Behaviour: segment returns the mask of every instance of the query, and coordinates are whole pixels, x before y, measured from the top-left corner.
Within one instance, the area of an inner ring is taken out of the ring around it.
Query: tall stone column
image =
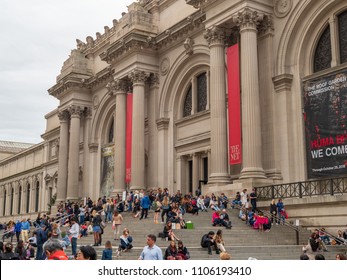
[[[65,110],[58,113],[58,115],[60,122],[60,127],[59,148],[58,169],[57,192],[57,202],[64,201],[66,200],[67,188],[67,181],[68,161],[69,139],[69,124],[70,116],[67,110]]]
[[[243,157],[243,170],[242,168],[240,179],[257,178],[266,178],[262,165],[262,158],[261,131],[259,93],[258,61],[257,46],[257,26],[259,19],[257,12],[247,8],[238,14],[236,20],[240,28],[241,42],[241,80],[242,102],[242,125]]]
[[[68,180],[67,195],[67,199],[72,200],[78,200],[79,173],[79,160],[80,138],[80,123],[81,115],[83,112],[83,108],[79,106],[73,105],[69,107],[69,109],[71,120],[70,135],[69,148],[68,171]]]
[[[154,187],[158,187],[158,134],[156,121],[158,113],[157,106],[158,102],[159,88],[159,77],[158,73],[155,73],[150,76],[150,91],[148,97],[148,127],[149,141],[148,145],[149,149],[148,154],[148,169],[147,173],[148,175],[147,180],[148,186]]]
[[[5,211],[4,215],[6,216],[10,215],[10,211],[11,203],[10,204],[11,189],[8,184],[6,185],[5,186],[6,193],[5,200],[6,200]]]
[[[149,74],[143,71],[137,70],[133,70],[128,76],[133,84],[133,103],[132,126],[132,138],[131,179],[131,190],[138,189],[145,189],[145,122],[145,81],[149,78]]]
[[[115,127],[115,131],[114,135],[115,139],[114,167],[114,188],[112,196],[116,196],[119,192],[120,193],[127,189],[125,184],[126,168],[125,168],[126,150],[126,94],[129,86],[126,80],[116,79],[107,85],[108,90],[111,95],[115,95],[116,100],[115,121],[114,119]]]
[[[90,197],[91,195],[89,191],[89,186],[91,182],[89,175],[90,169],[90,161],[89,144],[90,140],[89,138],[91,126],[92,112],[92,108],[88,106],[84,112],[84,122],[83,149],[83,186],[82,195],[85,197]]]
[[[199,153],[194,153],[192,157],[193,165],[192,179],[193,179],[192,194],[194,197],[195,193],[195,192],[199,185],[199,169],[200,157]]]
[[[230,177],[228,173],[228,167],[227,124],[226,97],[225,63],[225,37],[224,30],[219,27],[214,27],[207,30],[204,35],[210,46],[210,90],[211,94],[210,99],[211,139],[211,172],[209,178],[209,184],[226,184],[230,183]]]
[[[262,127],[267,133],[262,135],[262,143],[263,147],[262,152],[263,166],[266,176],[271,179],[278,180],[282,179],[281,173],[278,164],[276,164],[275,149],[276,145],[275,136],[276,138],[275,129],[275,95],[272,80],[274,69],[274,62],[273,55],[274,51],[273,46],[274,28],[272,16],[265,15],[258,29],[259,34],[258,39],[259,65],[259,82],[261,117]]]

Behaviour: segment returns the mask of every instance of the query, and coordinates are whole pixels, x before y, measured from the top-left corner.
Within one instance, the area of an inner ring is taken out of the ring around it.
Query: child
[[[112,245],[110,241],[106,241],[105,245],[105,249],[103,251],[102,256],[102,260],[112,260]]]

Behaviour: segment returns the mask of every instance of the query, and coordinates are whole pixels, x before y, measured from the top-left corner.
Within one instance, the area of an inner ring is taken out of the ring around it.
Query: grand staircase
[[[262,260],[298,260],[302,252],[302,245],[307,243],[310,233],[304,229],[300,231],[299,245],[296,245],[296,232],[292,229],[283,225],[273,225],[269,232],[259,232],[253,229],[244,222],[237,218],[238,210],[228,209],[228,213],[233,225],[231,229],[226,229],[223,227],[212,227],[211,222],[212,209],[207,212],[199,212],[199,216],[194,216],[190,214],[184,214],[184,220],[194,222],[194,229],[184,229],[174,230],[175,234],[181,239],[190,252],[191,259],[196,260],[220,259],[214,251],[212,255],[207,255],[207,249],[201,248],[200,243],[202,235],[210,231],[216,232],[218,229],[222,229],[226,249],[231,255],[233,260],[245,260],[250,257]],[[123,253],[118,257],[114,256],[120,241],[115,241],[111,224],[107,225],[102,236],[102,242],[103,246],[94,247],[98,254],[98,259],[101,259],[102,251],[107,240],[112,241],[113,251],[113,259],[128,260],[137,260],[143,248],[146,244],[146,236],[151,233],[156,235],[163,230],[164,224],[154,224],[153,219],[154,211],[149,211],[148,218],[140,220],[132,217],[130,213],[122,213],[124,220],[122,228],[126,227],[130,230],[130,234],[134,239],[133,244],[134,248],[129,251]],[[346,246],[328,246],[328,252],[321,252],[326,258],[331,260],[335,259],[335,255],[340,252],[346,253],[347,249]],[[93,235],[78,239],[78,246],[93,244]],[[157,237],[157,245],[161,248],[164,253],[169,244],[166,240]],[[67,254],[71,254],[70,246],[67,250]]]

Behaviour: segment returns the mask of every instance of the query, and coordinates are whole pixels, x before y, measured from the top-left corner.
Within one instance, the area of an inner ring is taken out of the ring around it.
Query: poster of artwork
[[[347,129],[346,125],[347,119],[347,68],[338,72],[303,82],[304,106],[304,115],[306,142],[307,172],[308,178],[327,177],[335,177],[347,174]]]

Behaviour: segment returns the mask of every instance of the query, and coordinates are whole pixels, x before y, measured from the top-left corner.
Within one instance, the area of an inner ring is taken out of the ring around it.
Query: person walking
[[[139,260],[163,260],[162,249],[155,244],[156,240],[156,236],[152,234],[149,234],[147,237],[147,246],[145,246],[139,257]]]
[[[113,216],[113,221],[112,228],[114,231],[114,240],[119,240],[119,234],[120,228],[122,224],[123,220],[123,218],[121,214],[119,214],[118,210],[115,210]]]
[[[146,219],[148,215],[148,210],[150,206],[150,200],[146,192],[143,197],[142,196],[140,204],[141,208],[141,215],[140,220],[144,219],[142,218],[144,217]]]

